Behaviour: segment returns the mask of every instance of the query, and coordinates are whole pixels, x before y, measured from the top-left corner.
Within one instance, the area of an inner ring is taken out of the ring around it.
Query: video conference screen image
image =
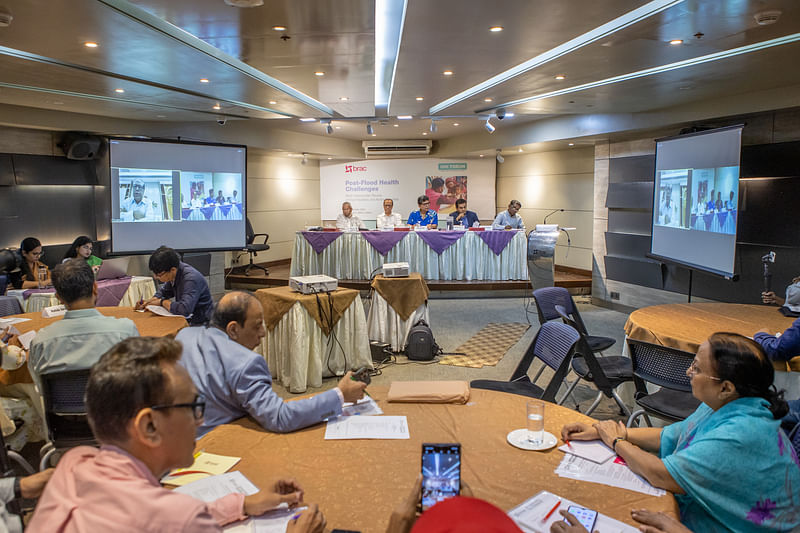
[[[460,451],[458,447],[442,447],[426,445],[423,450],[422,461],[422,471],[423,477],[421,501],[423,511],[441,501],[458,495],[460,491],[460,466],[461,462]]]
[[[243,215],[242,200],[240,194],[242,187],[242,175],[231,173],[214,173],[180,172],[180,187],[181,219],[194,221],[211,220],[241,220]]]
[[[658,171],[657,181],[658,199],[654,221],[656,225],[735,235],[738,200],[738,188],[739,166],[704,169],[682,169]]]

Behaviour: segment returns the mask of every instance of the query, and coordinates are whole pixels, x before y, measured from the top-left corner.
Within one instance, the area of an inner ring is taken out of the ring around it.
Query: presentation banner
[[[496,168],[494,159],[461,160],[425,158],[417,159],[367,160],[343,163],[320,162],[321,216],[323,220],[334,220],[341,212],[341,204],[346,201],[351,203],[354,213],[364,220],[374,220],[378,214],[383,213],[383,200],[390,197],[394,203],[394,212],[400,214],[404,221],[411,212],[417,210],[417,197],[423,194],[428,195],[431,201],[430,208],[438,211],[440,219],[455,210],[455,201],[460,198],[466,199],[468,209],[477,213],[480,219],[489,219],[495,216],[495,181]]]

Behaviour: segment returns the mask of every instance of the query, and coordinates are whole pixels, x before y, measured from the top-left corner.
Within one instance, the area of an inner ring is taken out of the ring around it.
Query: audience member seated
[[[202,420],[205,405],[184,369],[176,363],[182,354],[180,344],[172,339],[148,337],[127,339],[110,349],[92,369],[87,386],[86,401],[89,422],[100,445],[100,449],[82,446],[72,449],[63,456],[38,505],[28,528],[29,533],[58,531],[81,532],[113,531],[118,532],[162,531],[167,532],[218,532],[222,525],[251,516],[259,515],[285,502],[292,508],[302,502],[303,490],[294,480],[279,480],[253,495],[231,494],[209,503],[160,487],[159,479],[174,468],[191,466],[194,456],[196,427]],[[314,504],[295,521],[291,521],[286,531],[291,533],[322,531],[325,521]]]
[[[218,191],[218,195],[216,199],[216,203],[220,205],[224,204],[225,202],[225,198],[223,194],[223,192],[221,189]]]
[[[193,267],[181,261],[177,252],[171,248],[162,245],[151,256],[149,260],[149,268],[159,282],[163,283],[152,298],[137,303],[136,309],[142,309],[149,305],[159,305],[174,314],[185,316],[190,325],[198,325],[207,323],[213,310],[213,303],[208,284],[204,276]]]
[[[402,219],[400,215],[392,212],[393,208],[393,200],[390,198],[386,198],[383,202],[384,213],[376,216],[376,226],[378,229],[386,227],[393,227],[402,225]]]
[[[500,212],[496,217],[493,223],[493,227],[496,229],[520,229],[524,230],[525,228],[524,223],[521,216],[517,214],[522,204],[516,200],[511,200],[508,206],[507,210]]]
[[[785,298],[778,297],[773,291],[763,292],[761,293],[762,303],[767,304],[771,304],[780,306],[787,305],[800,305],[800,275],[792,279],[792,283],[786,288]]]
[[[778,337],[765,328],[760,330],[754,334],[753,339],[759,343],[770,360],[781,361],[786,361],[796,356],[800,356],[800,317]]]
[[[97,294],[97,287],[92,270],[84,258],[75,258],[59,265],[53,270],[53,280],[57,297],[68,309],[63,319],[42,328],[31,342],[28,369],[41,392],[41,375],[65,371],[89,369],[93,366],[104,352],[122,340],[139,334],[135,324],[130,319],[107,317],[95,309]]]
[[[74,240],[69,249],[64,256],[62,262],[65,262],[72,258],[81,257],[86,261],[95,273],[99,270],[99,268],[102,263],[102,259],[93,255],[93,242],[88,236],[80,236]]]
[[[800,526],[800,463],[787,436],[779,427],[779,420],[787,411],[786,404],[772,386],[774,375],[773,367],[757,343],[743,336],[730,333],[715,333],[701,345],[687,374],[691,379],[692,394],[703,403],[690,417],[665,428],[627,428],[621,422],[605,421],[594,424],[574,423],[563,426],[562,437],[566,440],[594,440],[599,438],[625,460],[630,468],[655,486],[674,492],[681,512],[681,522],[693,531],[788,531]]]
[[[22,240],[19,250],[21,257],[20,273],[13,273],[10,277],[13,286],[18,289],[33,289],[52,285],[49,268],[45,264],[40,261],[43,255],[41,242],[37,239],[33,237],[29,237]],[[38,277],[41,270],[45,273],[45,279],[40,282]]]
[[[467,228],[480,225],[477,213],[467,210],[467,203],[465,199],[459,199],[455,201],[456,212],[450,215],[454,220],[454,225],[462,225]]]
[[[360,229],[366,229],[366,227],[357,215],[352,215],[352,207],[349,201],[342,204],[342,213],[337,216],[336,224],[336,228],[342,231],[356,231]]]
[[[39,497],[44,489],[46,484],[54,473],[54,469],[50,468],[45,470],[22,478],[16,477],[8,477],[0,479],[0,532],[5,533],[21,533],[23,528],[21,517],[13,513],[9,513],[5,505],[15,499],[25,498],[26,499],[35,499]]]
[[[235,291],[222,296],[214,311],[209,327],[183,328],[175,338],[183,344],[183,356],[179,362],[188,372],[207,404],[206,417],[199,430],[201,436],[215,427],[247,415],[251,416],[265,429],[280,433],[289,432],[315,424],[341,413],[343,402],[354,402],[363,397],[366,384],[352,379],[350,371],[341,379],[337,387],[307,399],[285,402],[272,390],[272,378],[263,356],[253,351],[265,334],[261,304],[255,297],[245,292]]]
[[[429,208],[431,204],[429,197],[425,195],[422,195],[418,197],[417,201],[419,209],[410,214],[407,220],[407,224],[410,226],[425,226],[429,229],[436,229],[438,226],[438,216],[436,211]]]

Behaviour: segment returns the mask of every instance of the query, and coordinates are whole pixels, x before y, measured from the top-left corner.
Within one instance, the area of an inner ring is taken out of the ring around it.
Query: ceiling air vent
[[[361,141],[367,158],[429,155],[432,145],[432,141],[428,140],[409,140],[405,141]]]

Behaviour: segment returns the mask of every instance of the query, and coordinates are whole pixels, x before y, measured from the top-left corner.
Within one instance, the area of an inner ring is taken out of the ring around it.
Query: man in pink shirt
[[[231,494],[207,504],[190,496],[162,488],[157,480],[173,468],[190,466],[193,462],[196,429],[202,419],[205,406],[185,369],[176,364],[181,355],[181,344],[171,339],[148,337],[133,337],[120,342],[108,351],[92,369],[86,392],[86,403],[89,421],[102,448],[80,447],[72,449],[63,456],[38,505],[27,532],[218,532],[221,525],[263,513],[285,502],[292,507],[302,502],[303,492],[294,480],[281,480],[253,495]],[[321,532],[325,525],[325,519],[314,504],[289,524],[287,533]]]

